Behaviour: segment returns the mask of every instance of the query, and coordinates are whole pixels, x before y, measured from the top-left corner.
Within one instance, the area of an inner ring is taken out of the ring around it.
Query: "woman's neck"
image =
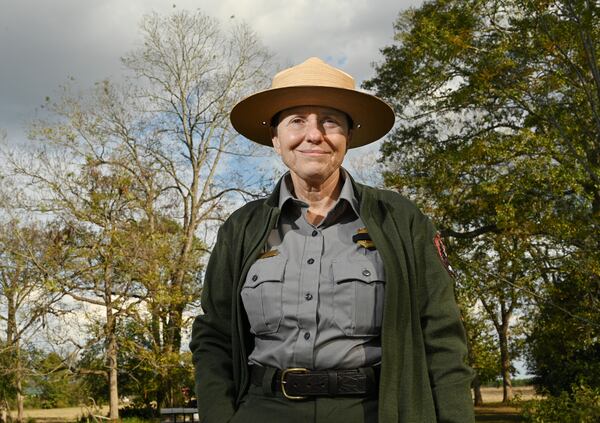
[[[339,169],[325,180],[321,182],[315,183],[311,181],[307,181],[300,178],[291,172],[291,177],[294,189],[295,196],[299,199],[307,203],[309,206],[306,218],[309,223],[316,225],[320,223],[331,209],[339,197],[342,185],[341,171]]]

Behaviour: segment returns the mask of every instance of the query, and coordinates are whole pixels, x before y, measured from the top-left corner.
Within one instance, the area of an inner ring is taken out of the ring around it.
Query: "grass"
[[[498,388],[486,387],[482,388],[482,394],[484,405],[480,407],[475,407],[476,419],[477,422],[499,423],[522,422],[522,412],[518,404],[521,401],[527,401],[532,399],[539,398],[535,393],[534,388],[530,386],[514,387],[513,392],[516,400],[514,405],[509,405],[502,404],[502,389]]]
[[[522,420],[520,408],[513,406],[508,406],[501,403],[490,403],[483,406],[475,408],[476,420],[478,422],[498,423],[521,422]]]
[[[484,406],[475,408],[476,418],[476,422],[503,423],[522,422],[520,407],[512,405],[508,406],[501,403],[502,397],[502,390],[498,388],[491,388],[487,387],[482,389],[482,393]],[[29,409],[25,410],[25,415],[26,421],[40,423],[76,422],[80,416],[88,414],[86,409],[82,407],[74,407],[72,408],[33,410]],[[513,389],[515,396],[521,401],[526,401],[536,397],[532,387],[519,387]],[[151,421],[133,417],[121,419],[123,423],[147,423]],[[108,412],[108,407],[103,407],[94,414],[101,414],[106,415]],[[17,415],[13,410],[13,416]]]

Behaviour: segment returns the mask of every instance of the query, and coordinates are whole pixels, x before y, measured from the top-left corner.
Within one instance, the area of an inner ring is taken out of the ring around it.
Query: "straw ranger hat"
[[[372,95],[356,90],[353,77],[315,57],[313,57],[298,65],[284,70],[274,76],[271,88],[251,95],[237,103],[231,111],[230,118],[234,128],[245,137],[260,144],[272,146],[270,127],[271,120],[279,111],[298,106],[321,106],[337,109],[349,115],[353,122],[353,133],[350,148],[362,146],[377,140],[386,134],[393,126],[395,117],[392,108],[382,100]]]

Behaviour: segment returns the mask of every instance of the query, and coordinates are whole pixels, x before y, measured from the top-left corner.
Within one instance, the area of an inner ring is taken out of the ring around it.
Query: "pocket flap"
[[[280,256],[276,256],[257,260],[251,267],[245,281],[244,287],[253,288],[266,281],[275,282],[282,282],[286,263],[286,260]]]
[[[335,283],[339,283],[354,280],[359,280],[367,283],[371,283],[377,281],[383,282],[383,277],[377,270],[375,265],[371,261],[366,259],[360,260],[355,260],[354,257],[352,261],[333,261],[332,263],[333,279]]]

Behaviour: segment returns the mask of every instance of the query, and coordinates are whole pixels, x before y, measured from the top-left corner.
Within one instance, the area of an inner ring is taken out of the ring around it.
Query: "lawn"
[[[505,405],[501,403],[502,397],[502,388],[482,388],[482,394],[484,406],[480,407],[476,407],[476,421],[481,422],[499,423],[518,422],[522,421],[521,414],[519,407]],[[513,388],[513,392],[517,400],[529,400],[539,398],[535,393],[533,387],[528,386],[524,387]]]
[[[482,394],[484,402],[484,407],[476,407],[476,422],[502,423],[517,422],[522,421],[520,415],[520,411],[518,407],[508,406],[501,404],[502,396],[502,390],[498,388],[482,388]],[[70,407],[72,408],[49,409],[33,409],[25,410],[26,419],[31,419],[39,423],[73,422],[83,415],[89,414],[89,410],[84,407]],[[527,400],[535,398],[535,394],[532,387],[520,387],[513,390],[518,399]],[[99,410],[95,410],[94,414],[107,415],[108,411],[108,407],[104,406]],[[17,413],[13,410],[13,417]]]

